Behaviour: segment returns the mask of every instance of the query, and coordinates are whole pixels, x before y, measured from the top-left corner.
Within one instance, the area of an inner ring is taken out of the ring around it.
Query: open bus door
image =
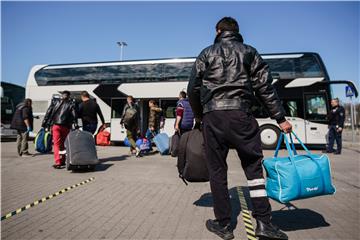
[[[327,96],[327,91],[321,91],[313,93],[304,93],[305,111],[305,124],[306,142],[314,144],[320,144],[327,140],[328,122],[327,115],[330,110],[329,101],[333,96]],[[358,92],[353,82],[346,80],[336,80],[332,81],[317,82],[320,84],[324,84],[329,86],[333,84],[343,84],[347,85],[351,87],[356,97],[358,96]]]

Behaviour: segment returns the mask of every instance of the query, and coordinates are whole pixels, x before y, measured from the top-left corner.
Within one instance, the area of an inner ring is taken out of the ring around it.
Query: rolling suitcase
[[[99,162],[97,155],[97,149],[96,151],[95,141],[92,134],[88,132],[79,130],[71,131],[68,135],[65,141],[66,155],[66,166],[67,170],[70,170],[78,168],[85,167],[90,169],[94,169]]]
[[[168,135],[165,133],[161,133],[154,136],[153,140],[157,148],[161,155],[165,155],[169,154],[169,140],[170,142]]]
[[[335,188],[332,183],[331,176],[331,169],[329,160],[327,156],[323,154],[321,155],[312,154],[294,133],[290,134],[291,146],[287,137],[286,134],[282,133],[279,139],[277,147],[274,156],[263,160],[263,165],[267,172],[266,187],[267,195],[271,198],[282,203],[287,203],[293,200],[301,199],[324,195],[335,194]],[[285,157],[278,157],[278,151],[283,137],[289,155]],[[297,154],[291,135],[294,135],[305,151],[305,154]]]

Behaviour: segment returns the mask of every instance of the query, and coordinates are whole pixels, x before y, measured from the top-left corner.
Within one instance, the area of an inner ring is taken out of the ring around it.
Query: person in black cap
[[[45,115],[42,125],[43,128],[48,128],[52,127],[52,131],[54,148],[54,156],[55,164],[52,166],[56,169],[62,168],[61,166],[65,165],[65,159],[64,155],[60,155],[59,152],[64,150],[64,144],[65,140],[71,129],[73,124],[75,128],[78,128],[77,121],[77,113],[75,103],[70,97],[70,91],[62,91],[61,94],[61,98],[53,98],[51,103]]]
[[[216,24],[216,35],[215,43],[202,51],[195,61],[189,82],[188,89],[189,100],[197,122],[202,121],[206,156],[210,179],[210,184],[214,205],[215,220],[207,220],[206,225],[207,229],[224,239],[234,239],[233,230],[231,226],[231,206],[228,188],[227,175],[228,166],[226,160],[230,145],[235,147],[240,159],[247,178],[253,209],[252,213],[257,222],[256,236],[277,239],[287,239],[287,235],[280,230],[271,223],[271,207],[265,189],[265,180],[263,176],[262,163],[263,158],[259,126],[251,111],[251,107],[255,93],[267,108],[272,118],[276,120],[282,130],[287,133],[291,131],[292,126],[285,118],[285,112],[275,90],[272,85],[272,79],[269,68],[255,48],[243,43],[243,39],[239,32],[239,26],[235,19],[226,16]]]

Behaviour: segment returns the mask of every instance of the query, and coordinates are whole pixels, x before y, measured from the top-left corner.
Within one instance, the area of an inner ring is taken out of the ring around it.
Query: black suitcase
[[[97,164],[99,164],[95,142],[95,141],[91,133],[84,131],[78,130],[74,130],[69,133],[65,141],[66,155],[66,166],[67,170],[72,170],[78,168],[84,168],[94,169]]]
[[[178,161],[177,165],[180,178],[186,183],[186,181],[191,182],[205,182],[209,181],[209,175],[205,155],[204,142],[202,132],[198,129],[194,129],[185,133],[181,136],[180,141],[178,148]]]

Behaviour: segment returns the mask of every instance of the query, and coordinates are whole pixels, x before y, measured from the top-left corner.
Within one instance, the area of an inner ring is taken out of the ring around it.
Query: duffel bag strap
[[[283,139],[283,131],[282,133],[281,131],[280,136],[278,140],[277,146],[275,150],[274,157],[277,157],[278,155],[279,150],[281,145],[281,143]]]
[[[293,134],[297,140],[301,145],[303,148],[307,153],[307,154],[311,155],[311,153],[308,149],[304,144],[295,133],[295,132],[292,131],[291,134]],[[291,135],[290,136],[291,138]]]

